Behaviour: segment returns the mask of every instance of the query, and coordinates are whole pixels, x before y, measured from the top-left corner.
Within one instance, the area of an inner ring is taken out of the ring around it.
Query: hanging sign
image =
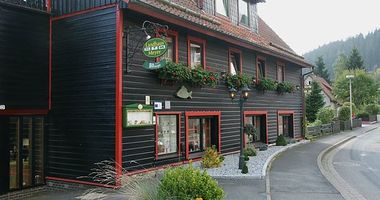
[[[143,67],[148,70],[153,70],[161,68],[165,66],[166,65],[166,61],[167,60],[163,59],[162,60],[158,62],[154,62],[146,61],[143,63]]]
[[[167,50],[167,43],[164,39],[160,38],[151,38],[144,43],[143,50],[144,55],[150,58],[156,58],[161,56],[165,54]]]

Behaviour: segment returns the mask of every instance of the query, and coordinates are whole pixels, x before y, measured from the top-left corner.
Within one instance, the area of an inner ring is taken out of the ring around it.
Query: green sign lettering
[[[156,58],[161,56],[166,53],[167,49],[167,43],[164,39],[158,38],[151,38],[144,43],[143,50],[144,55],[151,58]]]

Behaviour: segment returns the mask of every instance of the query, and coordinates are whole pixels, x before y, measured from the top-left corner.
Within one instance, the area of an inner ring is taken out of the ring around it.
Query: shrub
[[[193,200],[197,198],[201,198],[204,200],[221,200],[224,198],[225,194],[222,188],[218,186],[218,184],[212,177],[208,175],[206,171],[201,172],[199,169],[194,169],[190,163],[190,167],[185,167],[171,168],[165,171],[158,191],[160,199],[174,199],[189,200]]]
[[[348,106],[344,106],[340,107],[338,115],[339,120],[344,121],[350,120],[350,107]]]
[[[286,146],[287,144],[287,142],[284,136],[285,135],[279,135],[276,140],[276,146]]]
[[[358,111],[358,110],[355,104],[353,102],[352,104],[352,111],[353,113],[357,113]],[[346,107],[350,108],[350,102],[344,102],[342,106],[346,106]]]
[[[246,124],[244,128],[245,135],[246,133],[248,137],[248,144],[249,144],[253,141],[251,140],[256,140],[257,134],[257,129],[251,124]]]
[[[377,104],[369,104],[365,106],[365,110],[368,114],[373,115],[377,115],[379,113],[380,109],[379,105]]]
[[[318,120],[316,120],[312,123],[309,124],[309,126],[319,126],[323,124],[322,121],[317,119]]]
[[[263,91],[268,90],[273,91],[277,90],[277,84],[274,80],[267,78],[261,78],[256,84],[256,88],[261,91]]]
[[[251,147],[247,147],[246,149],[245,147],[243,154],[249,156],[256,156],[257,154],[256,149],[255,149]]]
[[[328,107],[323,107],[325,108],[320,109],[317,114],[317,119],[321,121],[323,125],[324,124],[328,123],[332,122],[332,121],[334,117],[334,110],[332,108]]]
[[[244,162],[243,167],[241,173],[246,174],[248,173],[248,167],[246,162]]]
[[[215,146],[214,144],[212,147],[208,147],[206,148],[204,156],[202,158],[202,163],[201,161],[202,167],[207,168],[212,168],[219,167],[224,159],[224,158],[222,159]]]
[[[356,117],[358,118],[367,119],[369,118],[369,113],[364,111],[360,111],[362,112],[357,113]]]

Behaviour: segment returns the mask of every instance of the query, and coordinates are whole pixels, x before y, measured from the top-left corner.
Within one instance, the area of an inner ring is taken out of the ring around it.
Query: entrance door
[[[8,191],[16,190],[26,188],[43,183],[43,156],[44,126],[44,117],[8,117],[5,121],[3,117],[2,124],[1,135],[8,135],[4,143],[5,148],[2,151],[6,150],[7,155],[3,167],[6,171],[4,180],[2,177],[2,184],[7,186]],[[3,193],[6,192],[3,186]]]
[[[292,115],[281,115],[279,116],[278,127],[279,135],[284,135],[286,137],[293,137],[293,119]]]
[[[214,144],[218,149],[217,128],[217,121],[215,117],[193,117],[188,120],[189,125],[188,136],[189,140],[188,145],[189,152],[193,155],[190,157],[199,157],[201,156],[203,151],[205,151],[206,147],[210,147]]]
[[[266,130],[266,115],[251,115],[245,117],[245,124],[249,124],[253,125],[256,129],[256,137],[252,138],[254,140],[251,142],[267,143]],[[247,144],[249,141],[247,134],[245,134],[245,140]]]

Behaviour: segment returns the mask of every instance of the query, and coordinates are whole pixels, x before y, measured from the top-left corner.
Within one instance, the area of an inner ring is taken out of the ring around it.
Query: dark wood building
[[[144,42],[150,37],[164,36],[169,50],[160,58],[187,65],[190,69],[199,66],[220,76],[227,74],[246,74],[254,77],[256,82],[267,79],[290,83],[296,88],[302,86],[301,68],[311,66],[301,57],[295,54],[257,14],[257,0],[210,0],[196,1],[174,0],[170,1],[148,0],[121,1],[111,0],[63,0],[41,1],[41,6],[35,8],[25,5],[20,5],[20,1],[0,0],[1,23],[6,29],[0,29],[0,59],[1,65],[0,72],[0,134],[2,138],[1,153],[8,162],[1,162],[0,191],[5,192],[43,183],[48,180],[94,184],[89,180],[77,178],[89,174],[95,163],[105,160],[114,160],[117,175],[121,175],[121,166],[132,174],[171,164],[180,164],[192,159],[200,158],[205,147],[215,145],[220,152],[225,154],[239,151],[240,139],[240,115],[239,104],[231,101],[224,79],[220,78],[216,87],[194,87],[180,83],[169,83],[159,78],[154,70],[143,69],[143,62],[155,60],[145,56],[142,51]],[[252,123],[258,131],[257,141],[267,144],[274,143],[279,133],[295,139],[302,137],[303,102],[301,88],[290,93],[280,94],[275,91],[262,92],[253,90],[245,103],[244,114],[244,123]],[[175,94],[185,85],[192,98],[180,98]],[[25,165],[30,168],[30,172],[25,172]]]

